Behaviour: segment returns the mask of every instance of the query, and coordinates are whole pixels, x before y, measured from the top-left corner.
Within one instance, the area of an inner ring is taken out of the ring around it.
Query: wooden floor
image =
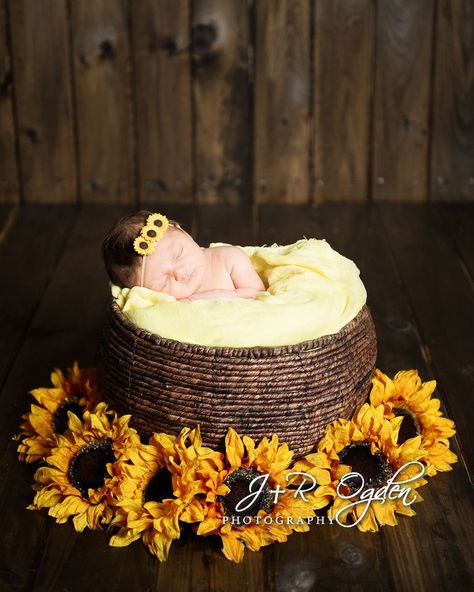
[[[82,366],[93,364],[109,290],[99,253],[100,240],[116,217],[128,211],[121,207],[95,207],[29,206],[22,209],[0,208],[0,265],[1,275],[0,312],[0,448],[0,590],[83,591],[226,591],[305,592],[311,590],[404,591],[473,590],[473,563],[472,455],[474,440],[473,394],[474,390],[474,205],[404,205],[364,206],[335,204],[318,208],[269,206],[258,209],[211,207],[199,209],[163,205],[159,209],[183,224],[203,246],[212,241],[251,244],[289,243],[303,237],[326,238],[333,248],[356,262],[366,287],[378,337],[378,367],[391,376],[400,369],[418,368],[423,380],[436,379],[444,412],[456,422],[458,433],[453,446],[460,459],[451,472],[439,474],[420,491],[426,501],[416,506],[417,516],[400,518],[398,527],[384,527],[378,535],[334,526],[314,526],[309,533],[292,535],[286,544],[276,544],[258,553],[247,553],[241,566],[225,560],[217,539],[186,535],[172,546],[169,561],[159,565],[139,541],[125,549],[109,548],[105,534],[89,531],[77,535],[71,525],[56,525],[46,513],[25,510],[32,499],[31,486],[34,468],[16,461],[15,444],[11,439],[29,403],[29,389],[49,384],[49,372],[55,367],[66,368],[77,358]]]

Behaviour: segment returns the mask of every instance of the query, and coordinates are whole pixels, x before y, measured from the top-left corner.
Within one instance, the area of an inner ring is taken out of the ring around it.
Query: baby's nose
[[[174,272],[175,278],[178,281],[182,281],[188,279],[189,274],[187,270],[186,269],[182,267],[177,267]]]

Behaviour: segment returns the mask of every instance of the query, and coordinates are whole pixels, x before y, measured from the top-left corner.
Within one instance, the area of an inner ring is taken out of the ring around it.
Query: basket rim
[[[369,306],[366,302],[354,318],[345,325],[336,333],[331,334],[293,344],[276,346],[258,346],[244,347],[222,346],[209,346],[184,342],[164,337],[139,327],[125,316],[112,296],[109,301],[109,313],[127,330],[138,338],[146,340],[158,346],[163,346],[176,351],[191,353],[230,357],[241,356],[264,357],[292,355],[296,353],[319,349],[339,339],[354,330],[356,326],[368,322],[373,324]]]

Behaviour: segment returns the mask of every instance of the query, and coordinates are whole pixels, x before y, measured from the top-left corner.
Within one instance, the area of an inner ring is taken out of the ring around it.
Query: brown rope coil
[[[289,346],[237,348],[195,345],[164,338],[139,328],[126,318],[115,303],[111,301],[99,351],[99,366],[104,397],[119,414],[132,414],[131,425],[137,429],[145,440],[154,432],[177,434],[182,427],[193,427],[200,423],[203,444],[221,450],[228,427],[233,427],[241,435],[248,435],[257,441],[276,432],[281,442],[286,442],[298,458],[312,450],[322,435],[327,424],[338,418],[349,418],[356,407],[365,401],[369,392],[376,361],[377,345],[375,329],[368,305],[364,306],[355,318],[335,334]]]

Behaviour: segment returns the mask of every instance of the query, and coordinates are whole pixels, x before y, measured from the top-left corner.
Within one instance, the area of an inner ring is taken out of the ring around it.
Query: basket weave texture
[[[364,306],[355,318],[335,334],[289,346],[238,348],[195,345],[164,338],[137,327],[124,316],[113,300],[109,308],[100,346],[99,363],[104,398],[119,414],[132,414],[131,424],[146,439],[154,432],[177,434],[182,427],[193,427],[200,423],[203,444],[222,450],[227,429],[232,426],[241,435],[247,435],[258,441],[263,437],[277,433],[281,442],[286,442],[297,458],[308,453],[321,437],[327,424],[338,418],[350,418],[356,406],[366,401],[375,367],[377,350],[375,329],[368,305]]]

